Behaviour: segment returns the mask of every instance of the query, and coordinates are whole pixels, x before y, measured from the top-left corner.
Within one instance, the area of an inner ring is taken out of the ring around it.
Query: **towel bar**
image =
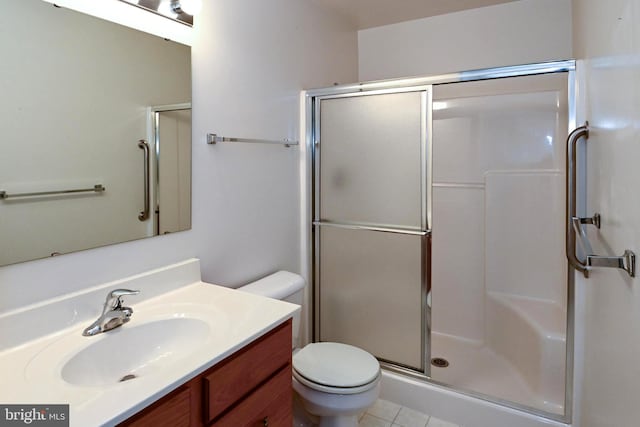
[[[207,133],[207,144],[215,144],[221,142],[235,142],[252,143],[275,144],[282,144],[286,147],[294,146],[299,144],[299,141],[283,140],[277,140],[255,139],[244,138],[230,137],[225,137],[212,133]]]
[[[59,190],[39,192],[22,193],[18,193],[10,194],[3,190],[0,190],[0,199],[5,200],[11,198],[25,197],[44,196],[64,194],[78,193],[85,192],[94,192],[98,193],[103,192],[107,189],[101,184],[96,184],[93,188],[73,189]]]

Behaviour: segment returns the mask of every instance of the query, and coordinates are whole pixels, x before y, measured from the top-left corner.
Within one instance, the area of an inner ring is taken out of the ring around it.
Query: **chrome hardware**
[[[635,277],[635,253],[627,249],[622,256],[604,256],[594,255],[587,234],[582,225],[593,225],[599,229],[601,228],[601,217],[599,213],[594,214],[593,217],[576,217],[576,210],[577,186],[576,167],[577,159],[576,148],[578,140],[583,137],[588,140],[589,133],[588,122],[583,126],[579,127],[570,133],[567,140],[567,176],[566,212],[568,221],[566,228],[566,254],[570,264],[577,270],[583,273],[585,278],[589,278],[589,268],[596,267],[619,268],[627,272],[630,277]],[[578,235],[581,248],[585,256],[585,260],[581,262],[576,253],[576,235]]]
[[[269,426],[268,417],[264,417],[263,422],[263,427],[267,427]]]
[[[572,217],[572,222],[574,218],[578,220],[580,224],[587,224],[596,226],[596,228],[600,229],[601,227],[601,217],[599,213],[595,213],[593,217]]]
[[[630,250],[626,250],[622,256],[611,256],[613,257],[589,255],[587,257],[587,265],[591,267],[606,267],[622,269],[628,273],[630,277],[635,277],[635,253]]]
[[[389,227],[364,225],[358,224],[338,223],[322,221],[314,221],[313,224],[315,226],[326,226],[346,229],[359,230],[365,230],[372,231],[393,233],[398,234],[403,234],[421,236],[426,236],[431,234],[431,230],[415,230]]]
[[[135,295],[139,294],[139,290],[115,289],[108,294],[104,305],[102,313],[99,318],[83,331],[83,336],[93,336],[110,330],[116,328],[129,321],[134,309],[128,307],[124,307],[122,297],[126,295]]]
[[[294,146],[299,144],[299,142],[286,139],[281,141],[277,140],[255,139],[232,137],[227,137],[219,136],[213,133],[207,133],[207,144],[215,144],[221,142],[234,142],[253,143],[276,144],[282,144],[286,147]]]
[[[144,221],[149,218],[150,210],[150,188],[149,165],[149,157],[150,151],[148,142],[144,140],[139,140],[138,147],[144,151],[144,190],[144,210],[139,213],[138,218],[140,221]]]
[[[593,251],[587,235],[581,224],[592,224],[599,228],[600,215],[596,214],[593,218],[598,217],[598,224],[583,221],[593,219],[591,218],[586,218],[572,217],[572,226],[576,234],[580,237],[579,241],[583,251],[587,255],[584,263],[586,267],[597,267],[618,268],[622,269],[628,273],[630,277],[635,277],[635,253],[629,249],[625,250],[624,254],[620,256],[605,256],[593,255]]]
[[[576,148],[578,140],[583,137],[588,138],[589,133],[588,122],[585,125],[577,128],[569,134],[567,141],[566,168],[566,213],[567,217],[566,232],[566,255],[571,266],[583,273],[586,278],[589,274],[585,264],[578,259],[575,252],[576,248],[576,242],[572,220],[576,215],[577,180],[576,171],[577,156],[576,152]]]
[[[93,192],[100,193],[105,191],[107,189],[101,184],[96,184],[93,188],[73,189],[63,190],[59,190],[40,192],[22,193],[8,194],[5,190],[0,190],[0,199],[6,199],[20,197],[47,196],[52,195],[68,194],[86,192]]]

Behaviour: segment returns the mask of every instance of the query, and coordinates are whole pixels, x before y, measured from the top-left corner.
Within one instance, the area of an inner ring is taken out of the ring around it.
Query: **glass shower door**
[[[422,372],[428,372],[428,314],[426,304],[428,288],[428,252],[430,241],[428,226],[427,128],[430,100],[430,86],[392,91],[362,93],[318,98],[315,105],[316,122],[315,175],[316,194],[314,215],[316,294],[316,340],[351,344],[367,350],[381,360]]]
[[[567,263],[564,252],[565,144],[568,126],[568,72],[434,85],[433,142],[433,299],[431,342],[432,357],[447,360],[448,366],[432,366],[432,379],[451,386],[553,414],[564,414],[567,326]]]

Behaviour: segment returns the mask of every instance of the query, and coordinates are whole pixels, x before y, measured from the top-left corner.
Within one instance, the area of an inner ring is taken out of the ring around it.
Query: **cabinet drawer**
[[[284,324],[239,352],[231,356],[215,367],[211,373],[205,375],[203,380],[204,392],[204,411],[205,423],[212,421],[238,401],[247,395],[276,372],[285,366],[291,364],[291,319]]]
[[[191,421],[191,408],[192,404],[190,387],[182,387],[172,393],[121,424],[118,426],[125,427],[189,427],[193,425]]]
[[[237,405],[233,410],[214,423],[214,427],[289,427],[293,424],[292,413],[292,402],[291,369],[289,364],[279,372],[279,373]]]

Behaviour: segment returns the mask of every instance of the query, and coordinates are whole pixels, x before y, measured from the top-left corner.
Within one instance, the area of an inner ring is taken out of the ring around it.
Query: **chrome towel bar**
[[[221,142],[231,142],[252,143],[275,144],[281,144],[287,147],[298,145],[299,143],[298,141],[286,140],[277,140],[255,139],[232,137],[225,137],[212,133],[207,133],[207,144],[215,144]]]
[[[21,193],[10,194],[3,190],[0,190],[0,199],[5,200],[11,198],[43,196],[56,195],[77,193],[86,192],[93,192],[100,193],[105,191],[107,189],[101,184],[97,184],[92,188],[75,189],[59,190],[39,192]]]
[[[594,255],[587,234],[584,229],[583,225],[593,225],[601,229],[601,216],[597,213],[592,217],[580,217],[576,216],[577,184],[577,155],[576,150],[578,141],[582,138],[588,139],[589,130],[588,123],[577,128],[569,134],[567,141],[566,169],[566,213],[567,217],[566,230],[566,256],[571,266],[583,273],[585,277],[589,278],[589,269],[595,267],[620,268],[627,272],[630,277],[635,277],[635,253],[627,249],[622,256],[604,256]],[[585,261],[581,261],[576,253],[576,235],[579,236],[580,245],[585,257]]]

